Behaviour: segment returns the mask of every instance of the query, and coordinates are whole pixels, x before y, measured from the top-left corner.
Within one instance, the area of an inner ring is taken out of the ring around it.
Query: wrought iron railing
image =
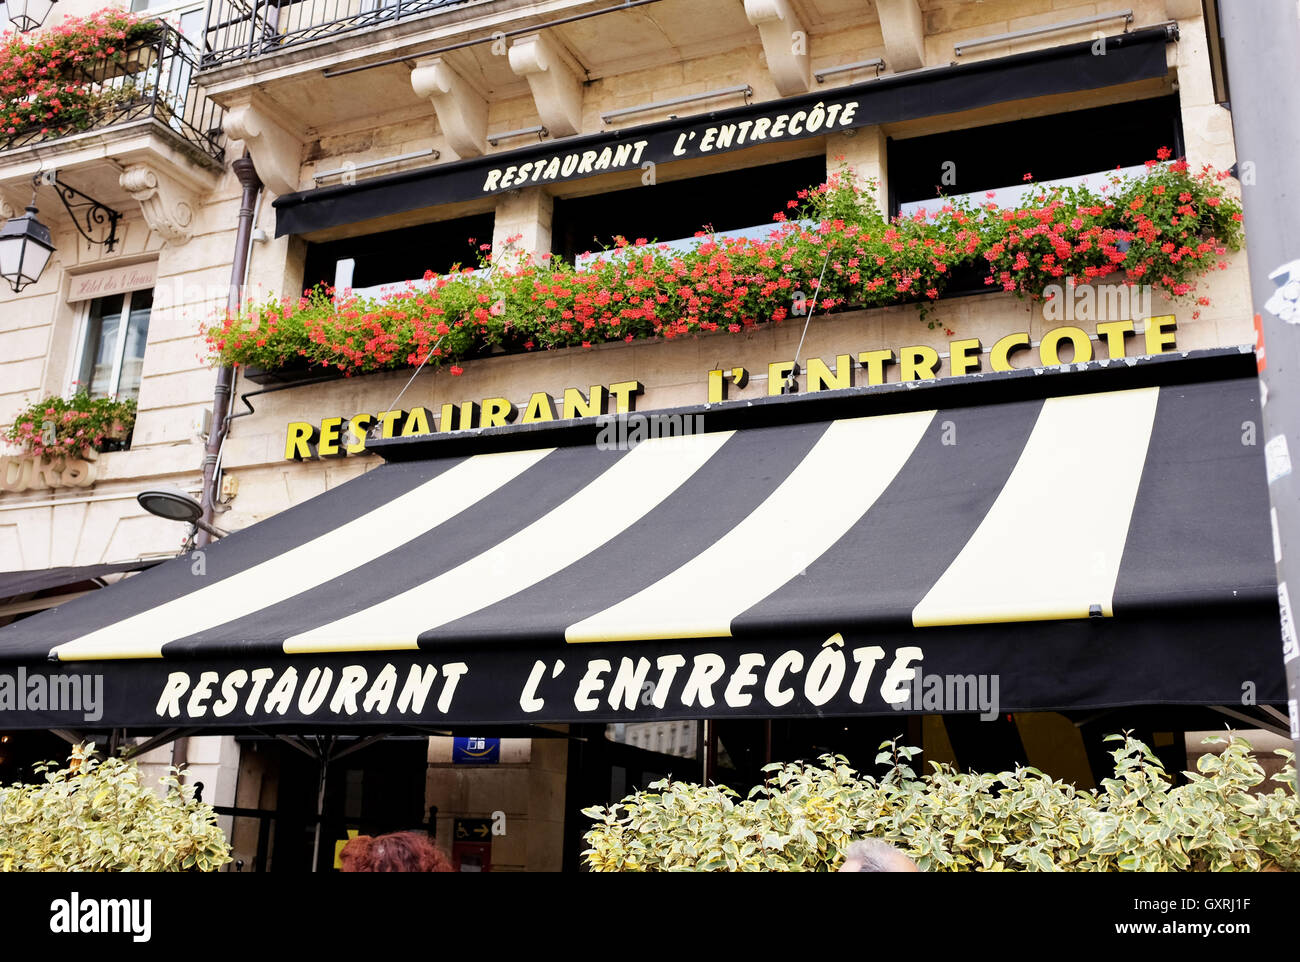
[[[201,64],[204,68],[260,57],[291,47],[428,13],[467,2],[463,0],[210,0]]]
[[[88,62],[60,67],[56,81],[61,103],[54,115],[28,125],[0,128],[0,151],[14,149],[83,132],[101,130],[147,119],[155,120],[178,137],[217,160],[223,159],[222,108],[203,94],[195,82],[198,69],[198,52],[194,45],[170,25],[160,24],[156,30],[127,42],[119,55],[106,62]],[[15,112],[22,114],[24,103],[19,103]]]

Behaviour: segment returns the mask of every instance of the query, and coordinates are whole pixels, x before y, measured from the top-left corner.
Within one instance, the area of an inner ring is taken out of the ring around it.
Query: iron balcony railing
[[[282,50],[330,37],[353,32],[463,4],[468,0],[210,0],[201,65],[206,68],[267,55]]]
[[[195,82],[198,66],[198,52],[193,44],[171,26],[161,23],[156,29],[125,43],[121,55],[108,62],[90,62],[62,66],[52,82],[60,106],[50,118],[43,115],[50,110],[50,94],[34,91],[23,100],[5,105],[6,113],[20,117],[17,123],[7,121],[0,129],[0,151],[15,149],[88,131],[99,131],[150,118],[201,151],[218,160],[223,160],[222,108],[204,96]]]

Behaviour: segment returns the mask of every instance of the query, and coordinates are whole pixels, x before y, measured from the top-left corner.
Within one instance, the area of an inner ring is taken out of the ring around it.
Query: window
[[[309,289],[320,283],[334,285],[339,277],[346,278],[346,273],[340,274],[340,262],[352,261],[350,281],[343,284],[359,292],[390,285],[403,286],[406,281],[422,279],[427,270],[439,275],[448,273],[455,266],[478,267],[479,245],[492,242],[495,215],[489,213],[345,239],[309,244],[306,255],[303,288]]]
[[[1038,184],[1085,181],[1096,190],[1116,168],[1138,169],[1166,146],[1178,157],[1183,151],[1178,97],[1174,95],[890,142],[888,148],[888,178],[892,209],[903,214],[937,210],[945,203],[938,196],[974,195],[974,201],[983,203],[985,192],[992,191],[999,206],[1017,203],[1024,191],[1034,189],[1023,180],[1030,173]]]
[[[568,259],[613,246],[613,238],[619,234],[631,241],[641,238],[678,248],[693,246],[695,233],[707,225],[717,232],[763,238],[777,226],[773,219],[799,191],[823,183],[827,177],[825,157],[819,156],[676,181],[660,182],[649,188],[641,187],[583,197],[555,199],[553,218],[553,252]]]
[[[173,0],[132,0],[130,7],[132,12],[151,15],[170,21],[193,45],[200,46],[204,25],[204,6]]]
[[[88,302],[85,311],[84,332],[78,369],[77,387],[87,391],[94,397],[134,398],[138,396],[153,298],[152,288],[94,299]]]

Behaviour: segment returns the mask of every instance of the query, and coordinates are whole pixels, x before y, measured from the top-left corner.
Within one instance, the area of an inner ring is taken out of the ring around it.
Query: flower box
[[[576,265],[550,258],[495,269],[488,277],[457,275],[386,297],[353,293],[343,298],[323,284],[299,296],[246,305],[204,329],[213,357],[224,363],[276,364],[289,357],[303,372],[275,371],[274,383],[329,375],[370,373],[427,363],[435,368],[493,354],[725,332],[736,335],[816,309],[819,314],[917,303],[921,320],[936,327],[926,308],[942,297],[1001,292],[1036,301],[1077,284],[1091,285],[1111,276],[1171,298],[1193,297],[1198,279],[1213,269],[1227,269],[1223,256],[1241,246],[1241,209],[1211,169],[1195,173],[1164,149],[1135,177],[1113,176],[1102,193],[1043,188],[1022,207],[947,205],[934,216],[885,219],[869,193],[843,171],[791,201],[798,217],[762,238],[722,238],[682,252],[639,240],[629,253]]]
[[[319,366],[311,366],[304,363],[276,369],[267,369],[255,366],[244,366],[241,370],[242,378],[265,387],[283,385],[291,385],[306,382],[338,379],[344,376],[343,372]]]

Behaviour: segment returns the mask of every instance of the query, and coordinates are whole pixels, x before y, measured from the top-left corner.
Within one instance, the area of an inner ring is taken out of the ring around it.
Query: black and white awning
[[[416,458],[394,446],[389,464],[210,546],[201,561],[183,557],[87,598],[0,630],[0,672],[103,674],[106,725],[276,725],[538,721],[871,713],[897,708],[901,684],[916,674],[997,675],[1002,711],[1238,700],[1247,680],[1261,703],[1281,700],[1283,689],[1263,452],[1249,425],[1258,422],[1257,381],[1247,376],[1179,383],[1166,363],[1158,383],[1103,381],[1106,371],[1015,380],[1026,389],[993,399],[992,384],[973,384],[960,395],[920,391],[853,391],[754,407],[741,428],[727,409],[702,414],[703,433],[646,440],[626,451],[573,442],[509,449]],[[51,728],[77,719],[29,704],[26,719]]]

